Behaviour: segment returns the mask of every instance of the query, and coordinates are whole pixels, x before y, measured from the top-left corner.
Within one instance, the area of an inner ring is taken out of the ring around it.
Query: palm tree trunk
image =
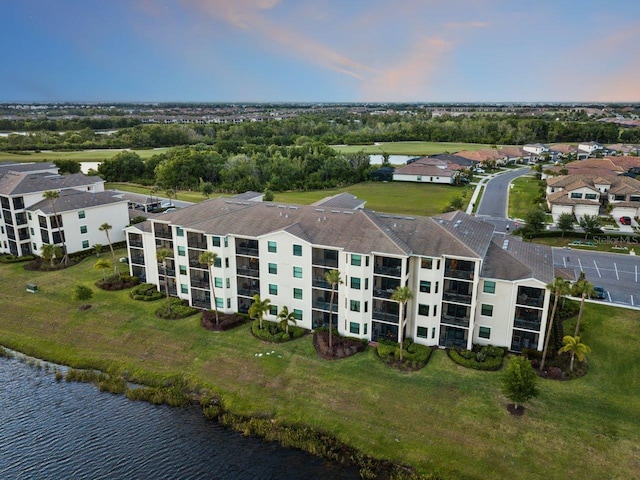
[[[330,302],[329,323],[329,349],[332,353],[332,321],[333,311],[332,309],[334,297],[334,288],[335,288],[332,284],[332,288]]]
[[[399,358],[401,362],[403,359],[403,313],[404,307],[402,303],[400,304],[400,308],[399,315],[400,313],[399,323],[398,340],[400,352],[399,350]]]
[[[165,290],[167,301],[167,311],[169,312],[171,311],[169,294],[168,285],[167,268],[165,264],[163,270],[164,270],[165,284]]]
[[[573,372],[573,370],[575,354],[573,351],[571,354],[570,367],[570,371]]]
[[[586,294],[584,293],[583,292],[578,317],[575,330],[574,337],[577,337],[579,334],[579,330],[582,317]]]
[[[212,279],[211,264],[209,267],[209,282],[213,297],[213,305],[215,313],[216,323],[216,325],[219,325],[219,318],[217,306],[217,300],[215,291],[215,287]]]
[[[553,326],[554,321],[557,308],[559,297],[556,293],[554,300],[551,316],[548,324],[543,352],[541,362],[539,369],[541,371],[543,371],[549,344],[551,333]]]

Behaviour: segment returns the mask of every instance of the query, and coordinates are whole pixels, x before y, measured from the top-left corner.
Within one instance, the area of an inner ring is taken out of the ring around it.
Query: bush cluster
[[[189,306],[187,301],[177,298],[171,298],[169,302],[170,307],[169,309],[166,302],[158,309],[157,309],[155,313],[157,317],[165,319],[178,319],[185,318],[199,312],[199,309]]]
[[[132,299],[142,301],[152,301],[160,299],[164,297],[163,293],[157,290],[157,287],[153,284],[143,283],[138,285],[131,291],[130,296]]]
[[[254,336],[262,340],[276,343],[280,343],[299,338],[303,336],[307,331],[306,329],[289,325],[289,333],[288,333],[276,323],[268,321],[263,321],[263,327],[261,330],[259,320],[255,320],[251,326],[251,330]]]
[[[136,276],[124,275],[116,276],[114,275],[103,280],[99,280],[95,285],[99,288],[106,290],[113,291],[126,289],[137,285],[140,283],[140,279]]]
[[[465,367],[480,370],[494,371],[499,370],[502,366],[504,356],[506,352],[506,348],[489,346],[475,346],[473,350],[468,350],[457,348],[453,348],[449,350],[449,355],[452,360],[458,364]]]
[[[33,255],[27,255],[18,257],[18,256],[6,254],[7,255],[0,255],[0,263],[8,264],[13,263],[17,263],[29,261],[33,261],[36,257]]]
[[[409,337],[403,343],[403,353],[402,366],[412,370],[417,370],[424,367],[427,363],[433,351],[431,347],[426,346],[414,343]],[[397,365],[400,361],[400,355],[399,344],[393,341],[386,339],[380,339],[377,348],[377,354],[386,364]]]

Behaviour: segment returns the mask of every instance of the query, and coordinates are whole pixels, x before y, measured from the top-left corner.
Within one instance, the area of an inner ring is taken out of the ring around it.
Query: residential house
[[[455,178],[464,167],[457,164],[441,160],[425,157],[403,166],[396,168],[393,174],[393,181],[400,181],[430,183],[451,184],[455,184]]]

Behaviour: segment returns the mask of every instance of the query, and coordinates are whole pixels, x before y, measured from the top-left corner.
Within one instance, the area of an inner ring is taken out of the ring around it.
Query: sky
[[[0,0],[0,41],[3,47],[0,59],[0,102],[570,102],[640,102],[640,0]]]

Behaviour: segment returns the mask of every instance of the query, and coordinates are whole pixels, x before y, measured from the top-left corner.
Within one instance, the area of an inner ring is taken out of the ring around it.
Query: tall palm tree
[[[254,301],[249,309],[249,316],[252,318],[259,318],[259,328],[262,329],[263,327],[263,318],[264,314],[268,312],[270,308],[270,299],[268,298],[261,300],[260,296],[257,294],[253,296]]]
[[[402,287],[398,286],[391,296],[391,299],[399,304],[399,325],[398,340],[400,351],[400,361],[404,360],[403,359],[403,341],[404,319],[404,308],[407,302],[413,298],[413,293],[409,287],[407,286]]]
[[[62,263],[66,265],[68,262],[66,243],[64,235],[60,230],[60,224],[59,219],[57,214],[56,203],[57,200],[60,196],[60,192],[53,190],[51,191],[45,191],[42,196],[49,202],[53,211],[56,222],[57,228],[58,233],[62,241],[63,246],[64,254],[62,258]]]
[[[111,262],[107,259],[105,258],[101,258],[94,264],[94,268],[97,269],[102,269],[103,273],[103,281],[106,280],[106,270],[111,268],[112,266]]]
[[[215,263],[219,256],[216,252],[206,251],[201,253],[198,260],[200,264],[205,264],[208,266],[209,280],[209,285],[213,295],[213,304],[215,312],[216,324],[217,326],[219,323],[219,316],[217,306],[217,300],[215,290],[215,285],[213,280],[213,276],[212,267]]]
[[[581,300],[579,312],[575,330],[574,337],[578,336],[584,308],[585,299],[592,296],[595,292],[593,284],[584,279],[580,279],[574,286],[574,291],[581,296]]]
[[[543,372],[551,334],[552,331],[558,304],[560,297],[567,295],[570,291],[569,283],[558,277],[553,282],[546,285],[546,288],[552,292],[554,296],[554,302],[548,324],[542,357],[539,370]]]
[[[167,259],[173,257],[173,253],[170,249],[162,248],[156,251],[156,255],[157,261],[161,263],[163,267],[164,278],[165,288],[165,292],[167,300],[167,309],[169,313],[171,310],[170,300],[168,287],[167,268]]]
[[[591,348],[582,343],[579,336],[573,336],[567,335],[563,337],[563,347],[559,350],[559,354],[565,352],[570,353],[571,357],[570,364],[570,371],[573,371],[574,361],[576,356],[581,362],[584,361],[586,354],[591,352]]]
[[[109,246],[111,252],[114,271],[114,274],[117,276],[119,272],[118,266],[115,258],[115,254],[110,237],[109,231],[113,228],[109,223],[106,222],[99,226],[99,230],[105,232],[106,236]]]
[[[329,320],[329,350],[333,353],[332,346],[332,341],[333,319],[333,310],[334,296],[337,285],[343,284],[339,270],[332,270],[325,273],[325,279],[331,286],[330,307]]]
[[[277,317],[281,319],[280,326],[285,328],[285,331],[288,335],[288,329],[290,323],[296,324],[295,312],[289,311],[287,306],[283,306],[283,307]]]
[[[172,197],[175,196],[177,201],[177,194],[175,190],[173,189],[167,189],[165,192],[169,200],[169,204],[172,205]]]

